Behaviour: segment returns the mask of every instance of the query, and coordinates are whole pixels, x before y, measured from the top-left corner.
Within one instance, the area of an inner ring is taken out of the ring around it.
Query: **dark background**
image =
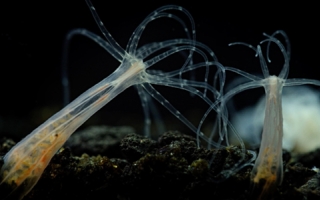
[[[63,100],[61,81],[61,68],[62,46],[64,38],[69,31],[75,28],[84,28],[102,36],[84,0],[78,1],[7,1],[1,3],[0,11],[0,65],[1,69],[0,78],[1,85],[0,108],[0,134],[16,137],[19,134],[26,135],[53,114],[62,108]],[[150,1],[147,5],[134,1],[128,4],[124,2],[97,1],[91,0],[109,32],[120,45],[124,48],[133,31],[146,16],[158,7],[169,4],[181,5],[189,11],[195,20],[197,33],[197,40],[208,45],[212,49],[223,64],[233,66],[252,73],[261,73],[258,60],[254,58],[254,53],[244,47],[227,47],[230,42],[242,41],[255,45],[264,38],[262,32],[270,34],[279,29],[285,30],[291,42],[292,52],[289,77],[299,77],[319,79],[318,68],[319,22],[319,14],[313,11],[314,5],[292,5],[262,4],[256,5],[234,4],[227,2],[223,5],[217,2],[214,7],[205,3],[195,1],[191,4],[175,1]],[[72,99],[111,73],[119,64],[96,44],[85,38],[78,36],[71,41],[69,60],[69,69]],[[87,124],[134,125],[140,133],[143,117],[139,99],[134,89],[130,88],[114,100],[92,118]],[[140,44],[183,36],[181,29],[177,24],[162,20],[157,20],[147,27],[146,32],[142,36]],[[169,100],[187,115],[197,115],[197,108],[202,109],[201,102],[196,102],[185,100],[181,102],[177,95],[169,90],[167,95]],[[239,103],[239,107],[254,103],[257,97],[251,94],[249,99],[248,95],[239,98],[238,103],[247,100],[244,104]],[[171,129],[178,129],[188,131],[182,125],[175,121],[167,126]],[[171,122],[172,115],[164,110],[163,115],[166,120]],[[281,68],[282,60],[280,65],[277,69]]]

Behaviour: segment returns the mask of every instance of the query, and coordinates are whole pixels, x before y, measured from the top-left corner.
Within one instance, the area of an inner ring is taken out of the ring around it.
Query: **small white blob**
[[[294,87],[284,87],[283,90],[282,104],[283,114],[283,128],[284,132],[283,137],[283,148],[289,151],[295,155],[306,153],[314,150],[320,147],[320,92],[305,86],[298,86]],[[262,97],[256,105],[242,110],[234,114],[231,121],[237,131],[246,144],[251,147],[256,147],[260,145],[261,136],[264,118],[265,100]]]

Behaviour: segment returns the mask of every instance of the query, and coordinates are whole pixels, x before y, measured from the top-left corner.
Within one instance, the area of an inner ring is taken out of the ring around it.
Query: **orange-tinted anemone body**
[[[1,178],[0,187],[0,191],[4,193],[3,196],[9,196],[13,199],[20,199],[31,190],[38,181],[48,164],[54,155],[62,146],[74,131],[80,126],[97,111],[121,92],[132,85],[142,80],[141,78],[145,65],[141,62],[133,60],[134,62],[130,65],[127,63],[120,66],[119,69],[84,93],[60,111],[50,118],[21,141],[17,144],[8,152],[4,158],[4,164],[1,169],[0,174]],[[3,189],[4,187],[9,189]]]
[[[283,79],[279,78],[275,76],[270,76],[266,81],[265,87],[266,93],[266,103],[264,125],[261,142],[260,151],[251,174],[252,182],[254,186],[254,193],[259,193],[259,199],[264,199],[274,192],[275,187],[282,182],[283,176],[282,153],[283,122],[282,111],[282,103],[281,99],[282,97]]]

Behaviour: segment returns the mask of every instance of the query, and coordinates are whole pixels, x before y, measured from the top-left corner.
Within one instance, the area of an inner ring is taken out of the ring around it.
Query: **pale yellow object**
[[[313,151],[320,147],[320,91],[315,90],[305,86],[298,86],[294,87],[285,87],[283,90],[282,100],[283,118],[283,141],[282,139],[283,148],[292,153],[292,155],[296,156]],[[257,104],[253,106],[240,111],[234,114],[231,121],[235,128],[248,146],[253,146],[260,145],[260,141],[264,118],[265,98],[261,98]]]

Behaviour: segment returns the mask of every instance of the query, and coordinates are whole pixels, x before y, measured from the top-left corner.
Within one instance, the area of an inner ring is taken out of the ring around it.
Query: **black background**
[[[0,11],[0,81],[1,85],[0,108],[0,134],[13,134],[18,133],[27,134],[53,114],[62,108],[61,63],[62,46],[64,38],[69,31],[75,28],[85,28],[101,36],[100,32],[84,0],[77,1],[7,1],[1,3]],[[256,45],[263,39],[262,32],[270,34],[279,29],[285,30],[291,42],[292,53],[289,77],[299,77],[319,79],[318,69],[319,21],[319,14],[313,11],[316,6],[308,4],[286,5],[268,4],[260,3],[256,5],[251,5],[215,2],[211,4],[194,1],[190,3],[174,1],[151,1],[147,4],[130,0],[129,4],[123,1],[96,1],[91,1],[108,30],[119,43],[124,48],[133,31],[146,16],[158,7],[169,4],[181,5],[189,11],[195,20],[197,33],[197,40],[208,45],[217,55],[221,63],[239,68],[252,73],[260,73],[260,66],[253,53],[247,53],[242,51],[245,47],[231,49],[227,46],[231,42],[241,41]],[[97,45],[83,37],[75,37],[72,41],[70,46],[69,69],[72,99],[76,97],[112,72],[119,64]],[[134,89],[130,88],[115,99],[90,120],[88,124],[134,125],[137,129],[141,128],[143,117],[139,99]],[[152,23],[150,30],[141,37],[141,44],[174,37],[180,34],[175,25],[168,25],[166,21],[159,20]],[[180,109],[189,109],[198,106],[196,102],[187,104],[184,100]],[[178,129],[183,125],[173,125],[169,128]],[[247,104],[251,104],[254,100],[248,98]],[[164,112],[164,116],[172,116]]]

